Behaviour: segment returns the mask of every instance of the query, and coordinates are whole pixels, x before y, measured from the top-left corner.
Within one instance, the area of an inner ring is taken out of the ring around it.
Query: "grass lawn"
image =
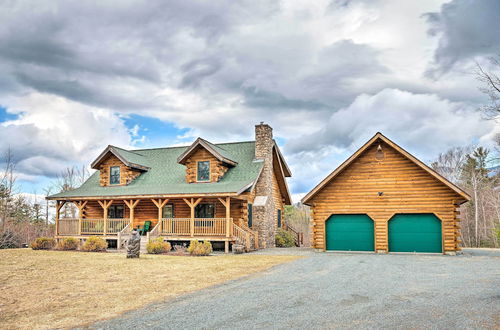
[[[153,255],[141,255],[141,259],[126,259],[124,254],[110,253],[94,253],[51,251],[33,251],[29,249],[0,250],[0,323],[4,329],[27,328],[56,328],[76,326],[115,316],[125,311],[138,308],[142,306],[243,276],[265,270],[275,265],[299,258],[291,256],[238,255],[223,255],[204,257],[188,257]]]

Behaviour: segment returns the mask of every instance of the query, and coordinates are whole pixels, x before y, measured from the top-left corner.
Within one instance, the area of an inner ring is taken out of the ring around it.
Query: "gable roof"
[[[203,147],[209,152],[216,158],[221,161],[232,166],[238,165],[238,162],[234,160],[234,158],[229,152],[219,145],[213,144],[199,137],[194,141],[192,145],[188,148],[178,157],[177,162],[184,165],[191,155],[195,152],[198,147]]]
[[[278,147],[273,147],[273,166],[274,174],[276,177],[280,192],[285,201],[285,205],[291,205],[292,203],[291,197],[286,180],[286,177],[290,177],[291,175],[287,166],[285,162],[280,157],[280,152]],[[286,175],[285,168],[288,172],[288,175]]]
[[[277,155],[278,156],[279,164],[285,177],[291,177],[291,172],[276,142],[274,140],[274,148],[273,148]]]
[[[211,193],[224,194],[240,194],[245,191],[253,188],[260,175],[264,162],[255,159],[255,141],[250,142],[225,143],[214,145],[224,150],[233,157],[234,161],[238,166],[230,167],[220,181],[200,184],[188,184],[185,179],[185,166],[177,163],[177,159],[189,149],[189,147],[177,147],[135,150],[129,151],[111,146],[112,150],[124,158],[147,165],[149,169],[127,185],[117,186],[100,186],[98,170],[80,187],[73,190],[52,195],[49,199],[88,197],[104,197],[158,195],[189,194],[207,194]],[[103,154],[109,151],[108,147]]]
[[[472,198],[463,190],[449,181],[445,178],[395,143],[378,131],[374,136],[352,155],[331,173],[306,195],[301,200],[302,204],[307,204],[311,199],[315,195],[326,185],[330,182],[346,168],[367,149],[379,139],[386,143],[407,158],[441,182],[459,195],[464,198],[464,203]]]
[[[99,165],[105,160],[108,154],[112,154],[115,156],[128,167],[134,168],[145,171],[149,170],[148,161],[143,155],[135,151],[129,151],[112,145],[108,145],[108,147],[91,163],[91,168],[95,169],[99,169]]]

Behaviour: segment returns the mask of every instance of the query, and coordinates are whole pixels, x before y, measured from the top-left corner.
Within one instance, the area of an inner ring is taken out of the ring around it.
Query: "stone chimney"
[[[254,225],[259,233],[259,245],[263,247],[271,247],[275,246],[275,241],[276,221],[275,214],[276,212],[273,197],[273,151],[274,143],[272,129],[268,124],[262,122],[255,126],[255,159],[263,161],[263,169],[255,187],[256,197],[253,205]]]
[[[255,150],[255,159],[264,159],[272,155],[273,140],[273,136],[272,129],[269,125],[263,122],[259,122],[261,123],[255,126],[255,139],[256,143]]]

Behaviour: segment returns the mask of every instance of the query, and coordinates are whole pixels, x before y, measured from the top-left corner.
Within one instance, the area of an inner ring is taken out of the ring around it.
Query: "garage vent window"
[[[377,150],[375,156],[376,160],[380,161],[384,159],[385,157],[384,153],[380,144],[379,144],[377,148]]]

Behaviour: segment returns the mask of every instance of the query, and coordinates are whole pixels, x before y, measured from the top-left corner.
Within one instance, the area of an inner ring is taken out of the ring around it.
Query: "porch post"
[[[190,208],[191,213],[190,214],[190,236],[193,237],[194,237],[194,224],[195,212],[195,208],[202,200],[202,198],[198,198],[195,202],[193,197],[190,201],[184,198],[183,200]]]
[[[76,204],[79,210],[79,214],[78,231],[78,235],[81,236],[82,226],[82,222],[84,209],[88,201],[80,201]]]
[[[226,221],[225,232],[226,236],[225,245],[225,253],[229,253],[229,237],[233,235],[232,234],[231,230],[232,226],[230,216],[230,197],[226,197],[226,199],[218,198],[221,203],[225,206],[226,210]]]
[[[170,199],[166,199],[162,201],[161,199],[155,200],[156,199],[151,199],[153,203],[157,206],[158,210],[158,217],[159,231],[161,234],[162,230],[162,210],[165,205],[169,200]]]
[[[129,208],[130,214],[130,222],[129,224],[130,230],[133,230],[133,225],[135,217],[135,208],[139,202],[141,200],[137,199],[139,200],[133,200],[127,201],[129,200],[124,200],[124,202],[127,206]]]
[[[105,200],[103,201],[98,201],[98,202],[101,206],[103,209],[103,219],[104,223],[103,230],[103,235],[106,235],[107,231],[107,227],[108,223],[107,224],[108,215],[108,211],[107,211],[109,207],[113,202],[113,200],[105,201]]]
[[[59,235],[59,227],[60,211],[61,209],[65,204],[67,202],[63,201],[56,200],[56,228],[55,230],[56,236]]]
[[[230,197],[226,197],[226,236],[228,239],[231,235],[229,234],[232,234],[231,231],[232,226],[230,216]]]
[[[195,213],[194,202],[193,198],[191,198],[190,211],[190,236],[193,237],[194,237],[194,221]]]

